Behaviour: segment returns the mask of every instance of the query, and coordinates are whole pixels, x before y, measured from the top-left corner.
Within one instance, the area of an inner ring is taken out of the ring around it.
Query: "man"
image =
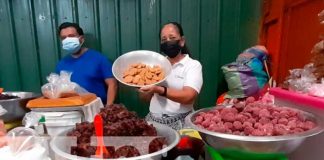
[[[99,52],[82,46],[85,40],[83,31],[78,24],[74,23],[66,22],[59,25],[59,35],[62,42],[62,46],[63,50],[69,54],[61,60],[58,64],[56,68],[56,72],[59,73],[63,70],[72,72],[71,81],[75,82],[88,91],[95,94],[100,97],[104,104],[108,105],[113,104],[116,96],[117,88],[117,84],[116,80],[113,76],[112,71],[112,65],[110,61],[108,61],[106,57]]]

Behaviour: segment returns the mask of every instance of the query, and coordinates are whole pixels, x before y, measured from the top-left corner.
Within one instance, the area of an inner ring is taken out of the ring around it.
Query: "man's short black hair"
[[[61,30],[69,27],[74,27],[78,33],[80,35],[84,35],[83,30],[77,23],[65,22],[63,23],[59,26],[59,32],[58,32],[60,35]]]

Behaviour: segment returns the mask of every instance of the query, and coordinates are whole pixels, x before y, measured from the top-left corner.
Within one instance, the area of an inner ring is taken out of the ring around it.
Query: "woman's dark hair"
[[[75,28],[79,35],[84,35],[83,29],[76,23],[66,22],[62,23],[59,27],[58,32],[60,35],[61,30],[66,28],[71,27]]]
[[[179,23],[175,22],[167,22],[169,23],[165,23],[161,29],[159,35],[160,38],[161,36],[161,32],[164,26],[169,25],[167,24],[171,24],[175,26],[176,26],[176,28],[178,31],[181,37],[184,36],[183,29],[181,25]],[[190,52],[187,46],[186,45],[185,43],[184,45],[181,49],[181,53],[184,54],[189,54],[187,55],[191,56]]]

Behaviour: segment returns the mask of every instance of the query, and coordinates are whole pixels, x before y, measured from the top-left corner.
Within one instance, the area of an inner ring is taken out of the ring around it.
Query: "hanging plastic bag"
[[[49,83],[46,84],[41,87],[42,93],[44,96],[44,97],[52,99],[58,98],[62,98],[67,97],[74,96],[78,95],[82,93],[88,93],[85,89],[70,80],[71,78],[72,73],[70,72],[65,71],[61,71],[59,75],[55,73],[51,73],[47,78],[47,79]]]

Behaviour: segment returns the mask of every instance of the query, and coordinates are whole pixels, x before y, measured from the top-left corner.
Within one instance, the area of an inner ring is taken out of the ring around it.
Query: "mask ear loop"
[[[183,36],[180,37],[182,38],[178,41],[181,43],[181,41],[184,41],[183,46],[182,46],[179,44],[181,48],[180,50],[180,54],[186,54],[182,52],[186,52],[183,50],[185,50],[186,44],[185,37]]]
[[[80,47],[82,47],[82,45],[83,45],[85,40],[84,39],[82,43],[80,43]],[[80,37],[82,36],[77,37],[79,38],[80,41]]]

